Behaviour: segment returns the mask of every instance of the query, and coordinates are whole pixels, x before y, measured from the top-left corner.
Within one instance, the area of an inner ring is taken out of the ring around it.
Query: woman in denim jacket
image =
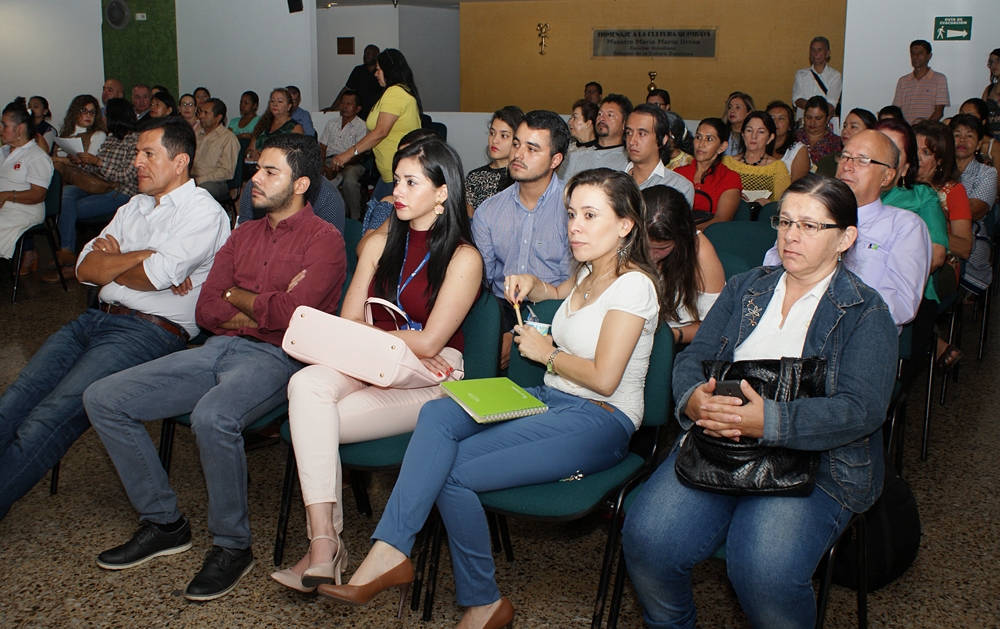
[[[694,628],[697,614],[692,598],[690,570],[726,542],[727,572],[753,627],[773,629],[814,627],[816,610],[811,578],[822,556],[856,512],[865,511],[880,495],[883,475],[882,424],[891,394],[898,351],[895,325],[880,295],[839,263],[856,240],[857,206],[853,192],[842,182],[810,174],[793,184],[779,202],[779,215],[773,220],[783,266],[753,270],[730,280],[686,351],[677,357],[673,376],[676,416],[685,432],[696,423],[715,437],[756,437],[762,444],[823,453],[815,488],[807,497],[734,496],[711,493],[681,485],[674,470],[675,450],[650,478],[628,514],[622,536],[626,563],[650,628]],[[703,377],[702,360],[738,361],[784,357],[822,357],[827,360],[826,396],[780,403],[760,398],[745,381],[741,384],[747,405],[732,397],[712,397],[716,382]]]

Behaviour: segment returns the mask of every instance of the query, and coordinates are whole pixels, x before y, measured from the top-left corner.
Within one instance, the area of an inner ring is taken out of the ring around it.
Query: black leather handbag
[[[675,462],[675,473],[684,485],[709,492],[741,496],[757,495],[806,496],[812,492],[819,469],[820,452],[805,451],[761,445],[756,438],[741,437],[739,441],[708,436],[701,427],[695,425],[682,437]],[[746,380],[761,397],[782,402],[805,398],[825,397],[826,359],[813,357],[730,362],[722,361],[702,361],[705,377],[720,380]]]

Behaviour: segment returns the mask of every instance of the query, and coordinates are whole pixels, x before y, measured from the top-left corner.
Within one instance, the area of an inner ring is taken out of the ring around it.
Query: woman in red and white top
[[[728,148],[728,128],[725,122],[718,118],[706,118],[699,123],[694,141],[694,162],[676,169],[675,172],[693,182],[696,193],[692,210],[710,212],[715,215],[711,220],[700,225],[703,229],[713,223],[731,221],[739,207],[741,199],[742,185],[740,176],[722,163],[722,159]]]

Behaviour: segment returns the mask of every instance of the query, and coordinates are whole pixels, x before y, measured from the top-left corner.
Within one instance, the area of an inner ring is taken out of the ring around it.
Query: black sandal
[[[944,371],[950,370],[954,365],[958,363],[962,356],[961,350],[953,344],[948,344],[936,362],[938,368]]]

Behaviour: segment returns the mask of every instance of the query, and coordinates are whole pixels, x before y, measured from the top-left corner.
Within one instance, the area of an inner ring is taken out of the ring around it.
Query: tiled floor
[[[196,533],[194,550],[122,572],[103,571],[93,562],[98,553],[129,538],[137,521],[99,439],[91,430],[64,456],[58,494],[50,497],[47,478],[15,506],[0,526],[0,627],[60,628],[71,627],[452,627],[462,611],[454,603],[451,567],[445,547],[433,620],[427,624],[407,608],[402,621],[396,621],[388,592],[364,609],[340,607],[327,600],[290,592],[268,578],[286,453],[282,444],[249,453],[251,521],[257,536],[254,547],[260,565],[230,596],[204,604],[188,603],[180,594],[199,566],[211,540],[205,526],[206,494],[195,445],[188,429],[178,429],[170,477]],[[994,335],[983,363],[966,354],[959,385],[951,389],[947,407],[934,406],[930,459],[918,461],[919,423],[923,413],[922,392],[913,391],[904,475],[917,495],[923,530],[921,551],[914,565],[899,581],[869,596],[870,625],[874,627],[1000,628],[1000,499],[1000,415],[996,401],[1000,337]],[[501,591],[515,603],[518,627],[589,627],[606,530],[606,521],[597,515],[578,522],[555,525],[510,521],[517,561],[509,564],[498,554],[497,575]],[[45,338],[82,309],[86,292],[75,282],[68,294],[29,277],[15,306],[9,303],[10,284],[5,275],[0,283],[0,390],[8,385]],[[695,571],[695,596],[703,628],[748,626],[727,583],[723,564],[711,559]],[[369,519],[357,513],[351,491],[345,491],[346,540],[351,552],[351,571],[360,560],[395,477],[389,473],[373,475],[369,486],[376,517]],[[854,627],[854,592],[834,586],[826,627]],[[303,510],[296,494],[285,566],[306,552]],[[629,585],[624,602],[620,627],[642,627],[641,614]],[[974,344],[971,314],[967,308],[966,347]],[[159,423],[149,428],[157,440]]]

